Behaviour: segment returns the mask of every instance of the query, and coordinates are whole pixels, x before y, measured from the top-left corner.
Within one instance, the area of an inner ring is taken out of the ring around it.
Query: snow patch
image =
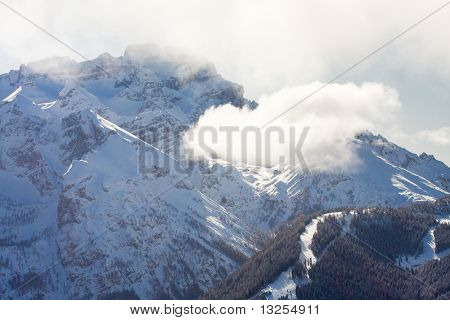
[[[19,86],[17,89],[1,101],[4,102],[12,102],[22,90],[22,86]]]
[[[294,300],[297,299],[295,292],[297,285],[292,276],[292,270],[289,268],[287,271],[283,272],[278,276],[276,280],[267,286],[261,291],[259,295],[264,294],[268,300],[278,300],[282,298],[286,298],[290,300]]]
[[[45,103],[39,103],[36,105],[42,109],[40,110],[44,110],[52,108],[55,104],[56,104],[57,100],[54,101]]]
[[[73,168],[74,162],[85,163],[87,164],[89,162],[85,160],[73,160],[70,165],[68,169],[63,173],[63,176],[66,176],[71,170]]]

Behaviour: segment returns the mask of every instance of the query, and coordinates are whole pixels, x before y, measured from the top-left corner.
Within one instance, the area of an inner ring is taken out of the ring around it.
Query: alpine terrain
[[[354,244],[336,226],[363,236],[374,246],[393,230],[407,234],[403,247],[386,249],[385,243],[378,248],[403,268],[416,268],[414,261],[423,251],[415,249],[425,236],[445,235],[436,219],[449,214],[449,208],[439,211],[438,201],[450,194],[450,168],[429,154],[416,155],[366,130],[349,141],[363,163],[351,172],[305,172],[291,168],[283,171],[272,168],[231,164],[219,159],[204,160],[187,173],[177,167],[184,156],[178,152],[183,134],[208,108],[229,103],[238,108],[247,105],[256,109],[258,103],[245,99],[243,87],[222,78],[210,62],[175,49],[148,45],[130,45],[119,58],[104,53],[92,61],[76,62],[67,58],[52,58],[27,64],[0,76],[0,296],[4,299],[110,299],[117,298],[176,299],[220,296],[221,281],[266,252],[275,239],[282,237],[297,241],[299,246],[279,269],[274,271],[259,285],[238,298],[248,298],[271,295],[275,298],[287,296],[329,298],[332,293],[322,289],[329,286],[332,260]],[[354,293],[333,283],[337,297],[359,297],[362,291]],[[358,261],[373,259],[380,269],[384,267],[371,253],[352,251]],[[289,272],[289,289],[268,290],[273,281],[283,283]],[[310,247],[313,236],[321,230],[326,230],[316,249]],[[424,298],[432,294],[407,283],[409,290]],[[380,225],[381,221],[390,221],[382,227],[365,229],[369,224]],[[421,203],[415,210],[401,209],[414,204]],[[318,213],[338,212],[326,218]],[[300,276],[294,281],[291,274],[294,269]]]

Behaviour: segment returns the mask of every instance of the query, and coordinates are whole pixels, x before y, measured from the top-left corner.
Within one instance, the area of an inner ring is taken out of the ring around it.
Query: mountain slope
[[[431,157],[418,156],[389,142],[382,137],[366,132],[357,136],[349,143],[361,160],[361,164],[349,171],[304,173],[304,171],[292,169],[281,172],[275,168],[271,169],[243,166],[236,166],[227,171],[229,175],[221,175],[221,179],[215,179],[213,183],[205,184],[202,190],[215,200],[224,202],[224,207],[233,211],[240,210],[239,214],[262,228],[271,228],[287,220],[298,212],[313,212],[317,210],[345,207],[363,207],[381,205],[400,206],[410,202],[433,201],[449,194],[448,180],[450,176],[450,169],[443,163]],[[239,194],[232,193],[238,184]],[[239,185],[241,178],[247,185]]]
[[[131,59],[128,51],[136,50],[131,47],[122,58],[99,57],[104,66],[117,72],[114,77],[94,69],[85,63],[77,64],[70,60],[58,59],[31,64],[0,78],[2,94],[17,86],[23,88],[18,96],[10,96],[0,108],[2,129],[1,153],[1,246],[1,296],[16,298],[97,298],[131,288],[139,297],[156,298],[178,298],[195,297],[237,266],[240,262],[255,251],[258,232],[238,221],[235,216],[213,201],[170,169],[175,164],[163,162],[168,157],[159,150],[149,146],[141,139],[100,116],[101,114],[119,122],[125,127],[141,126],[140,122],[153,112],[162,115],[158,108],[168,106],[160,101],[157,93],[138,92],[154,85],[160,86],[178,74],[181,78],[180,89],[192,94],[181,93],[183,110],[174,105],[165,111],[178,108],[178,114],[188,120],[208,104],[244,101],[240,87],[224,80],[209,65],[206,73],[193,64],[181,64],[172,70],[172,62],[141,65],[138,58]],[[152,170],[144,176],[138,171],[138,151],[141,147],[153,154]],[[146,69],[155,64],[159,66],[159,71],[148,75]],[[118,77],[133,79],[124,86],[116,83]],[[168,122],[172,119],[168,116],[159,121]]]

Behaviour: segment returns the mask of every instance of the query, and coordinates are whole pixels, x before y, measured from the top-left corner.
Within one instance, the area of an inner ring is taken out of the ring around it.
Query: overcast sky
[[[101,0],[79,1],[25,0],[2,0],[91,59],[106,51],[118,57],[128,44],[150,42],[165,46],[176,46],[188,49],[210,60],[225,78],[244,85],[247,97],[258,100],[261,95],[272,94],[284,88],[305,85],[317,81],[325,82],[444,3],[445,0],[412,1],[360,0],[323,1],[295,0],[241,0],[213,1],[209,0],[169,1],[146,1],[142,0],[112,1]],[[450,164],[450,5],[347,74],[338,83],[353,82],[359,86],[364,82],[378,82],[397,91],[401,105],[390,121],[383,121],[376,130],[393,141],[418,153],[425,151]],[[75,54],[4,7],[0,5],[0,73],[15,69],[21,64],[51,56],[68,56],[81,60]]]

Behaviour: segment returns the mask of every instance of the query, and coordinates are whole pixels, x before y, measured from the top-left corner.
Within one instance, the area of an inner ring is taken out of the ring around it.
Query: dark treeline
[[[450,247],[450,224],[439,224],[436,228],[434,233],[436,246],[436,252],[440,252]]]
[[[384,262],[374,255],[372,251],[368,249],[352,237],[348,235],[344,235],[333,242],[328,248],[321,258],[312,268],[309,272],[312,283],[302,287],[298,287],[296,291],[298,299],[398,299],[419,298],[419,286],[416,280],[409,276],[393,264]]]
[[[446,196],[446,197],[441,198],[434,202],[426,202],[416,203],[408,207],[411,211],[416,212],[420,212],[430,214],[439,215],[446,214],[450,213],[450,196]]]
[[[414,207],[410,208],[375,208],[370,210],[370,213],[360,213],[355,216],[351,223],[351,229],[357,237],[384,254],[393,259],[400,255],[413,255],[422,252],[421,241],[429,229],[435,224],[434,215],[430,212],[424,211]]]
[[[422,238],[435,223],[434,216],[438,214],[446,214],[450,212],[449,197],[431,203],[416,204],[408,208],[375,208],[365,212],[360,211],[350,224],[352,234],[357,236],[348,235],[338,236],[327,248],[319,260],[308,273],[313,282],[305,286],[297,288],[296,292],[299,299],[444,299],[449,298],[450,283],[450,256],[438,261],[432,261],[417,269],[405,270],[396,265],[394,261],[399,255],[421,253]],[[448,225],[440,225],[435,230],[436,243],[441,242],[441,250],[449,247],[448,239],[449,231]],[[317,233],[313,240],[322,239],[317,246],[322,243],[331,236],[320,236],[319,228]]]
[[[282,272],[295,265],[294,272],[302,274],[304,269],[302,265],[297,263],[298,262],[301,249],[300,245],[299,236],[305,229],[305,225],[309,223],[314,216],[303,216],[295,219],[285,227],[278,230],[277,235],[268,245],[266,248],[257,253],[251,258],[246,261],[238,270],[227,277],[218,285],[201,298],[208,299],[247,299],[257,294],[260,289],[269,284]]]
[[[326,217],[323,221],[319,221],[317,225],[317,230],[313,237],[313,240],[311,245],[311,249],[316,257],[319,257],[322,252],[331,242],[333,240],[341,234],[341,220],[334,217]]]
[[[417,204],[404,208],[374,208],[369,212],[361,210],[352,220],[350,227],[351,234],[342,231],[343,219],[327,218],[317,226],[317,232],[313,238],[312,249],[315,255],[321,259],[308,271],[312,282],[296,289],[299,299],[436,299],[449,298],[450,276],[450,257],[428,263],[414,270],[404,270],[394,263],[399,255],[413,255],[421,252],[421,240],[428,230],[435,225],[434,214],[450,214],[450,196],[437,201]],[[242,267],[227,277],[203,297],[209,299],[248,299],[255,296],[258,292],[273,281],[282,272],[291,267],[293,278],[302,278],[305,274],[305,267],[299,259],[301,249],[299,238],[305,227],[312,219],[321,214],[317,213],[310,216],[299,217],[277,231],[277,236],[270,240],[265,249],[259,252],[243,263]],[[436,241],[446,248],[449,244],[444,244],[444,236],[438,231]],[[348,212],[348,208],[339,211]]]
[[[102,300],[140,300],[139,296],[137,295],[133,289],[129,290],[125,289],[124,290],[112,292],[101,296],[97,299]]]
[[[417,270],[416,274],[423,282],[423,287],[422,294],[424,298],[429,299],[450,299],[450,256],[446,256],[440,260],[434,260],[426,264],[422,267]]]
[[[309,272],[312,282],[302,287],[297,287],[296,292],[298,299],[437,299],[443,299],[448,298],[450,286],[450,276],[448,272],[450,265],[450,257],[437,261],[433,261],[416,270],[404,270],[379,255],[348,234],[339,238],[331,244],[320,260],[312,268]]]

